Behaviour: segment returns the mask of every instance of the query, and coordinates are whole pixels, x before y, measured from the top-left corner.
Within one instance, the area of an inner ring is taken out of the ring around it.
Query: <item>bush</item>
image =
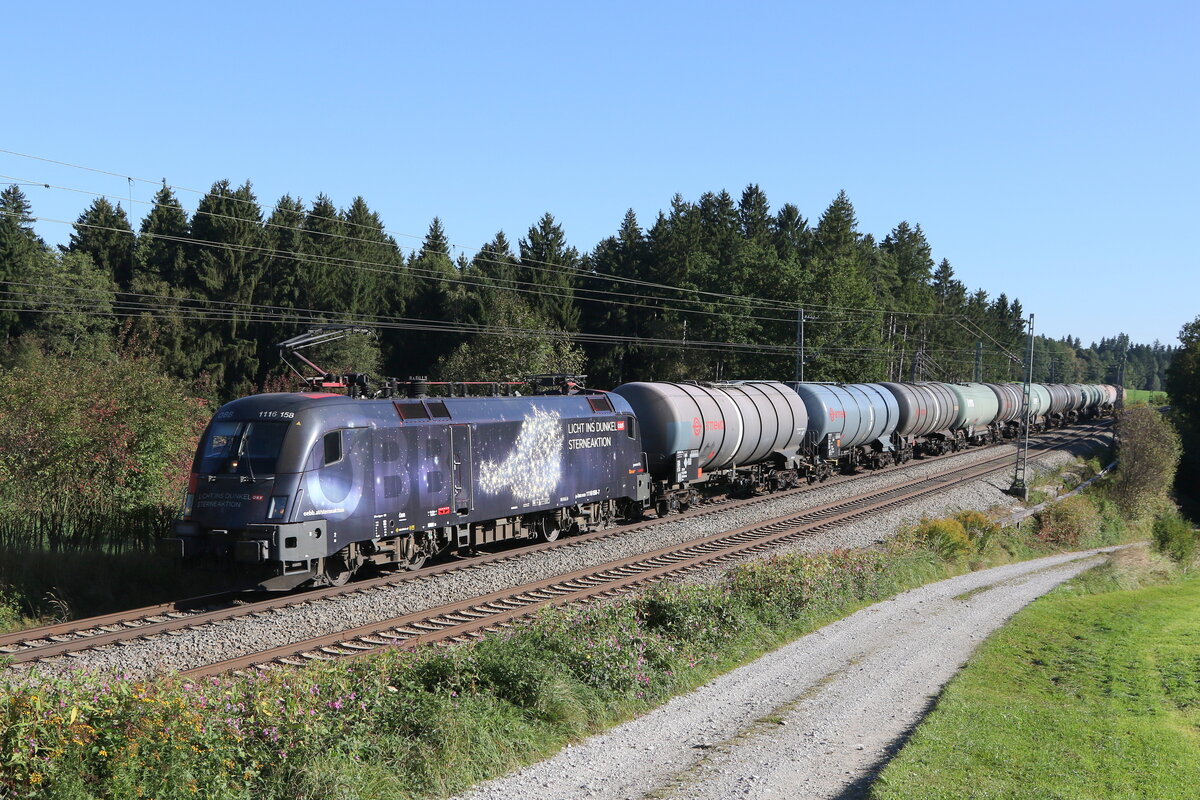
[[[129,357],[108,361],[48,356],[35,351],[26,355],[0,385],[0,515],[9,517],[39,515],[47,509],[61,516],[70,516],[75,509],[127,512],[163,504],[176,505],[185,482],[196,442],[211,411],[189,396],[181,383],[167,376],[152,359]]]
[[[965,525],[958,518],[925,519],[902,534],[902,538],[909,541],[913,546],[927,548],[934,551],[943,559],[952,560],[968,555],[974,550],[974,543]]]
[[[1052,504],[1037,516],[1039,529],[1036,537],[1045,543],[1058,547],[1070,547],[1078,545],[1084,539],[1099,536],[1104,525],[1099,511],[1090,497],[1081,494],[1066,498],[1059,502]]]
[[[1153,408],[1146,406],[1136,406],[1122,410],[1117,418],[1116,431],[1119,441],[1119,464],[1110,489],[1110,495],[1129,519],[1149,513],[1161,504],[1172,486],[1181,451],[1179,436],[1174,427]]]
[[[1176,511],[1158,516],[1153,523],[1153,538],[1156,549],[1182,565],[1190,565],[1195,557],[1197,533],[1193,526]]]

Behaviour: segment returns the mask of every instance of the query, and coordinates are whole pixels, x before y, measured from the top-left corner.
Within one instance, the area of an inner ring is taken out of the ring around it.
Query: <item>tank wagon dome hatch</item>
[[[782,384],[768,381],[736,383],[680,383],[655,381],[625,383],[611,391],[629,403],[640,423],[648,470],[654,474],[663,474],[674,468],[676,453],[698,452],[701,473],[754,464],[777,454],[793,459],[798,452],[807,426],[807,416],[803,403]]]

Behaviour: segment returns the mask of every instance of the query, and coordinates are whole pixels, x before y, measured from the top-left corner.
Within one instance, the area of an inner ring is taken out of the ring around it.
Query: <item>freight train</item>
[[[166,550],[186,559],[206,559],[249,570],[260,589],[282,590],[308,583],[342,585],[364,565],[417,568],[434,555],[517,539],[543,540],[635,519],[650,511],[662,516],[684,509],[713,493],[754,494],[826,479],[836,470],[881,467],[1016,435],[1025,398],[1022,384],[743,382],[721,383],[633,382],[609,391],[588,390],[568,381],[557,395],[428,397],[425,383],[393,384],[383,397],[362,398],[319,391],[254,395],[223,404],[207,427],[194,460],[182,510]],[[1029,397],[1030,428],[1037,431],[1108,412],[1120,402],[1121,390],[1111,385],[1032,385]]]

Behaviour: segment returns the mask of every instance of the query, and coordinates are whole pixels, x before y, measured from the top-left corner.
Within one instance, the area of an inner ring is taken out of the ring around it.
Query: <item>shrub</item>
[[[1195,557],[1197,533],[1193,526],[1176,511],[1158,516],[1154,521],[1152,530],[1154,543],[1157,550],[1167,555],[1180,565],[1190,565]]]
[[[907,535],[915,545],[929,548],[945,559],[952,560],[969,554],[974,548],[972,538],[964,524],[956,517],[923,520],[912,528]]]
[[[1119,439],[1119,465],[1110,489],[1111,496],[1128,518],[1149,513],[1158,506],[1167,495],[1173,482],[1181,451],[1179,436],[1174,427],[1152,407],[1140,405],[1122,410],[1117,419],[1116,431]]]
[[[173,506],[178,502],[198,437],[210,412],[186,394],[182,384],[166,375],[153,360],[134,357],[105,361],[48,356],[33,352],[0,382],[0,515],[39,515],[46,509],[69,517],[77,507],[100,513],[111,511],[128,512],[165,503]]]
[[[1037,538],[1045,543],[1055,546],[1076,546],[1085,538],[1098,536],[1102,528],[1102,520],[1099,511],[1091,498],[1085,495],[1076,495],[1065,499],[1050,506],[1037,516],[1039,528]]]

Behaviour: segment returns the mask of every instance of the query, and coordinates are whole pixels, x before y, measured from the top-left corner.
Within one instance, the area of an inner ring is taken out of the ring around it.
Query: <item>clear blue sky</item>
[[[692,201],[705,191],[761,185],[775,208],[790,201],[814,222],[841,188],[849,192],[863,230],[881,238],[902,219],[923,225],[938,259],[948,258],[967,287],[1017,295],[1045,334],[1091,340],[1126,330],[1136,341],[1173,343],[1181,325],[1200,314],[1200,264],[1195,241],[1200,209],[1200,15],[1197,4],[1084,2],[804,3],[607,2],[311,3],[23,3],[6,6],[1,148],[202,190],[221,178],[250,181],[268,206],[286,192],[309,201],[324,191],[341,207],[361,193],[406,248],[416,244],[435,215],[469,254],[502,228],[514,243],[545,210],[554,213],[580,251],[615,232],[627,207],[647,225],[677,191]],[[0,174],[127,198],[127,181],[0,154]],[[27,187],[36,215],[71,221],[92,201],[88,195]],[[50,242],[66,242],[70,226],[41,221],[37,229]],[[154,186],[133,186],[134,213],[144,215]]]

